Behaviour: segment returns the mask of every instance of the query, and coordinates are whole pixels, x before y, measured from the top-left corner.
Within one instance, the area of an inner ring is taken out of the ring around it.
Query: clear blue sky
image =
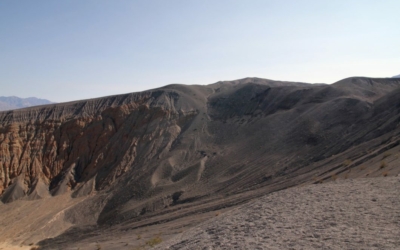
[[[259,77],[280,80],[332,83],[343,78],[353,76],[390,77],[400,73],[400,0],[394,0],[337,0],[333,1],[315,0],[148,0],[137,1],[103,0],[0,0],[0,96],[16,95],[22,97],[34,96],[60,102],[145,90],[173,83],[196,84],[207,84],[222,80],[229,80],[247,77]]]

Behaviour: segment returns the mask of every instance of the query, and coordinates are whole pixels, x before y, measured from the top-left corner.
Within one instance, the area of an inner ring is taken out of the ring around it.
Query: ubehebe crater
[[[274,81],[256,78],[219,82],[209,85],[170,85],[153,90],[87,100],[33,107],[0,113],[0,241],[9,246],[38,246],[43,249],[146,249],[181,233],[225,211],[250,201],[283,189],[358,178],[390,178],[399,174],[400,128],[400,79],[352,77],[329,85]]]

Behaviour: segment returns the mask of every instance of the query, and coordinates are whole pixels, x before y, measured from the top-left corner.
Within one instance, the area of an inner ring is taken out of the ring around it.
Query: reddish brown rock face
[[[95,159],[85,169],[76,169],[75,176],[69,180],[68,187],[74,187],[76,183],[83,180],[88,177],[91,171],[104,164],[103,152],[108,142],[116,132],[116,126],[112,120],[113,117],[108,114],[103,116],[73,119],[68,121],[46,120],[42,122],[12,123],[1,130],[0,155],[1,160],[0,177],[0,187],[1,193],[10,185],[13,178],[22,175],[27,188],[30,188],[36,179],[41,179],[49,186],[51,182],[54,187],[59,183],[51,181],[65,170],[78,162],[87,161],[90,159]],[[123,119],[117,110],[118,119]]]
[[[21,221],[16,231],[5,229],[8,239],[18,234],[27,243],[26,235],[15,232],[25,232],[28,225],[37,242],[42,239],[41,246],[66,249],[84,234],[102,237],[109,226],[124,225],[121,230],[145,227],[187,216],[190,225],[193,218],[207,212],[236,205],[268,193],[302,184],[319,183],[333,179],[396,175],[400,173],[398,153],[400,149],[400,79],[348,78],[331,85],[277,82],[264,79],[248,78],[229,82],[221,82],[206,86],[193,86],[173,85],[150,91],[60,104],[55,104],[0,113],[0,200],[5,203],[20,199],[38,199],[52,195],[53,197],[32,202],[19,201],[5,205],[0,203],[4,211],[9,211]],[[17,223],[1,213],[4,228]],[[23,203],[28,216],[12,209]],[[46,214],[32,225],[31,219]],[[76,229],[66,231],[71,225]],[[54,239],[42,240],[59,235]],[[96,224],[92,229],[86,227]],[[92,234],[90,230],[99,230]]]
[[[41,115],[42,112],[53,113],[58,107],[48,107],[41,110],[15,111],[19,117],[27,116],[32,119],[27,120],[11,119],[7,120],[0,126],[0,195],[12,184],[15,178],[19,176],[23,179],[23,185],[24,193],[29,195],[35,187],[35,183],[39,180],[49,186],[49,190],[54,194],[59,194],[74,188],[96,176],[96,188],[101,189],[112,184],[119,177],[134,163],[137,154],[138,146],[142,151],[144,157],[155,157],[162,148],[149,148],[148,144],[157,138],[163,138],[167,141],[174,140],[180,132],[179,122],[186,114],[179,114],[163,103],[159,105],[153,105],[151,101],[160,93],[148,93],[138,96],[128,96],[118,101],[123,103],[118,106],[112,107],[101,106],[98,110],[89,109],[90,112],[80,111],[79,115],[67,114],[58,114],[55,119],[47,119]],[[99,103],[95,101],[86,101],[83,106],[94,106]],[[139,99],[134,101],[126,99],[130,97]],[[161,98],[168,99],[165,95]],[[144,102],[150,102],[150,106]]]
[[[72,197],[80,197],[99,191],[105,198],[101,202],[104,206],[99,217],[99,223],[119,222],[188,202],[197,201],[217,193],[224,195],[262,187],[284,188],[292,185],[291,178],[299,178],[298,182],[308,181],[314,170],[329,174],[330,168],[324,161],[330,161],[334,169],[342,168],[343,159],[335,159],[347,150],[382,136],[397,140],[398,99],[400,82],[396,80],[359,78],[347,79],[331,85],[313,85],[298,83],[288,83],[249,78],[230,82],[222,82],[207,86],[193,86],[171,85],[157,90],[18,110],[0,113],[0,191],[3,203],[23,198],[32,199],[71,192]],[[367,150],[377,150],[379,139]],[[366,148],[359,148],[354,155],[361,156]],[[383,126],[380,121],[388,121]]]

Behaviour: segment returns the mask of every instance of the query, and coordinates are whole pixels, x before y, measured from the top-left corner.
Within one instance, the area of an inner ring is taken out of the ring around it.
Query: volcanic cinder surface
[[[149,91],[0,112],[0,249],[41,247],[39,249],[147,249],[152,247],[175,249],[314,249],[400,248],[398,237],[400,230],[399,180],[400,164],[400,78],[379,79],[355,77],[342,80],[331,85],[284,82],[253,78],[221,82],[209,85],[170,85]]]

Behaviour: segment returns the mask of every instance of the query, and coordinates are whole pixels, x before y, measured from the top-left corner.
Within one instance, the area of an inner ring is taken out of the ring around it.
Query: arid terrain
[[[30,249],[36,247],[40,249],[147,249],[153,247],[164,249],[391,249],[400,248],[398,237],[400,233],[399,175],[400,171],[400,79],[352,77],[329,85],[274,81],[265,79],[249,78],[206,85],[170,85],[157,89],[142,92],[0,112],[0,249]]]
[[[300,249],[400,249],[400,199],[398,193],[400,186],[400,177],[378,177],[352,180],[338,181],[317,185],[309,185],[302,187],[294,187],[262,197],[231,211],[225,213],[196,227],[176,236],[172,239],[159,245],[156,249]]]

